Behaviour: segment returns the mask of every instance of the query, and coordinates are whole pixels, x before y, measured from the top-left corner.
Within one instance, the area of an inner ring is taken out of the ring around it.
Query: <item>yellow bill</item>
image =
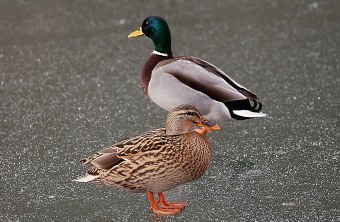
[[[142,28],[140,27],[139,29],[133,32],[128,35],[128,38],[132,38],[142,36],[145,34],[142,32]]]

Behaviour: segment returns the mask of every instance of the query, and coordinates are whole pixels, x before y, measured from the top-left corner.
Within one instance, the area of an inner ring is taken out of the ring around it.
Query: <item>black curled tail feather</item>
[[[262,103],[259,102],[253,99],[246,99],[242,100],[238,100],[226,102],[224,103],[227,107],[229,110],[231,117],[237,120],[242,120],[249,119],[252,117],[245,117],[237,115],[232,111],[237,110],[248,110],[254,112],[260,112],[262,108]]]
[[[255,112],[260,112],[262,108],[262,103],[259,102],[253,99],[251,99],[249,100],[253,103],[251,104],[250,105],[251,109],[249,110]]]

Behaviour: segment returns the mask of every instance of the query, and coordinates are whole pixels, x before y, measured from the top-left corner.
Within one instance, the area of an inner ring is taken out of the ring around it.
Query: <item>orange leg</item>
[[[165,197],[163,193],[158,193],[158,200],[162,207],[162,208],[179,209],[184,209],[182,208],[186,207],[186,203],[184,202],[166,202]]]
[[[169,208],[160,207],[159,208],[157,203],[154,199],[153,194],[152,192],[147,192],[147,196],[151,206],[152,211],[157,214],[166,215],[173,215],[178,213],[182,210],[178,208],[173,209]]]

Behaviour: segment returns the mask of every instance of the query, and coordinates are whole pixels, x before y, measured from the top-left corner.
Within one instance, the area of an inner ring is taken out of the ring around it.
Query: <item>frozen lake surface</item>
[[[251,1],[243,0],[193,1],[91,1],[18,1],[0,1],[0,148],[1,182],[0,221],[228,221],[340,221],[340,165],[340,86],[340,1]],[[200,179],[166,193],[169,200],[184,201],[189,204],[180,215],[159,218],[151,212],[145,194],[131,193],[93,184],[74,183],[70,180],[84,173],[86,168],[78,164],[80,159],[121,139],[155,128],[163,127],[166,113],[144,96],[139,86],[138,70],[154,46],[148,38],[128,39],[127,35],[139,27],[143,19],[151,14],[166,17],[172,32],[174,55],[192,55],[207,60],[218,66],[240,83],[258,94],[264,106],[263,111],[269,114],[268,118],[222,123],[223,130],[209,135],[213,145],[214,155],[209,171]]]

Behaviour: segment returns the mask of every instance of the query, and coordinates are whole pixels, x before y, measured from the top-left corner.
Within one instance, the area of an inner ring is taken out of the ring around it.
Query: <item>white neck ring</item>
[[[166,53],[162,53],[155,50],[154,49],[152,53],[158,55],[166,57],[169,55]]]

